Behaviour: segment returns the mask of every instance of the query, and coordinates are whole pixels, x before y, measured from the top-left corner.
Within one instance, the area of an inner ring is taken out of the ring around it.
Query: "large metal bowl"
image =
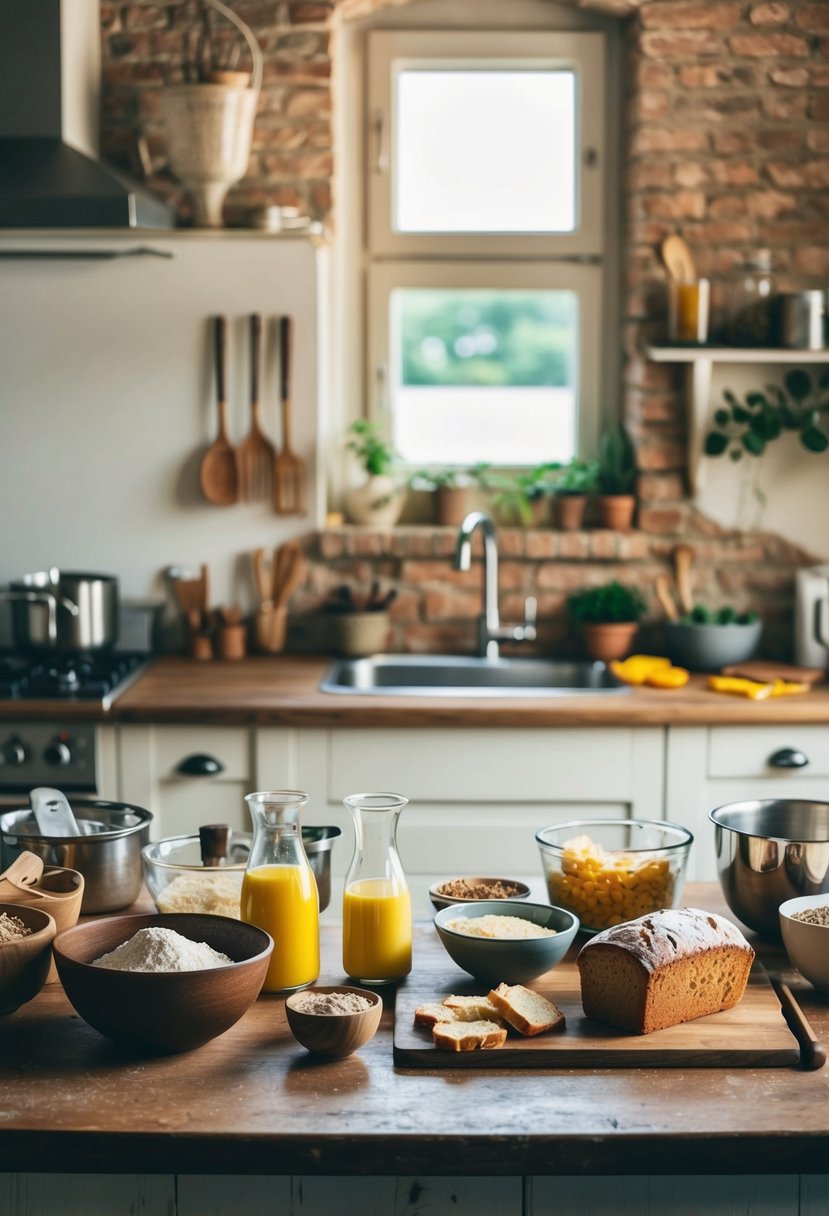
[[[784,901],[800,896],[829,893],[829,803],[790,799],[744,801],[724,805],[711,811],[708,818],[715,824],[715,845],[720,883],[729,907],[742,922],[766,938],[780,941],[779,908]]]

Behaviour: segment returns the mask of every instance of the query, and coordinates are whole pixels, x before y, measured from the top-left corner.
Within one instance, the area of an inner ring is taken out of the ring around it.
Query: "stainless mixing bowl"
[[[783,902],[796,896],[829,893],[829,803],[791,799],[743,801],[724,805],[711,811],[708,818],[715,824],[715,844],[720,882],[728,905],[743,923],[769,939],[780,940],[778,909]]]

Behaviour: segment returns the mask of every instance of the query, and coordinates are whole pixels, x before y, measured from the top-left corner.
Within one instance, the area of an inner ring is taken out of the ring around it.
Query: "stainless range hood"
[[[173,228],[176,216],[169,206],[97,159],[97,105],[100,77],[100,28],[99,0],[0,0],[0,228]]]

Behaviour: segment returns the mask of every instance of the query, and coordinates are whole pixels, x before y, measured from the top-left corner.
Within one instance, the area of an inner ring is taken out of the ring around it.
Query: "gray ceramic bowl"
[[[694,671],[717,671],[724,666],[747,661],[755,654],[762,634],[762,621],[758,619],[747,624],[702,624],[667,621],[667,647],[669,656],[674,663]]]
[[[565,955],[579,928],[579,918],[564,909],[543,904],[494,900],[461,905],[451,905],[435,914],[435,927],[448,954],[459,967],[475,977],[492,985],[504,982],[513,984],[529,982],[555,967]],[[459,919],[475,919],[485,915],[514,916],[556,931],[555,936],[523,939],[498,939],[474,937],[449,929],[448,922]]]
[[[720,881],[728,906],[742,922],[765,937],[775,940],[780,938],[779,908],[788,900],[805,895],[825,895],[829,902],[829,803],[794,799],[753,800],[727,804],[711,811],[708,818],[715,824],[715,847]]]

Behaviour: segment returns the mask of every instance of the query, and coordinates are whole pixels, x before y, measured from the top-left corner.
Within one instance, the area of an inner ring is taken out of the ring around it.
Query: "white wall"
[[[318,392],[317,325],[319,283],[325,255],[307,239],[271,238],[246,234],[126,234],[86,237],[77,232],[48,238],[2,237],[0,248],[124,248],[148,245],[174,253],[172,260],[148,257],[103,261],[0,261],[0,500],[2,504],[0,582],[51,565],[117,574],[124,596],[159,596],[163,591],[162,569],[168,565],[210,563],[215,603],[250,601],[249,551],[320,526],[325,496],[317,474]],[[266,502],[218,508],[203,501],[197,488],[200,456],[217,428],[210,317],[220,312],[228,315],[228,364],[229,427],[234,442],[244,437],[250,420],[246,316],[255,310],[262,313],[265,363],[261,395],[264,425],[274,441],[281,442],[274,320],[283,313],[294,317],[294,446],[308,463],[308,514],[303,518],[277,517]]]

